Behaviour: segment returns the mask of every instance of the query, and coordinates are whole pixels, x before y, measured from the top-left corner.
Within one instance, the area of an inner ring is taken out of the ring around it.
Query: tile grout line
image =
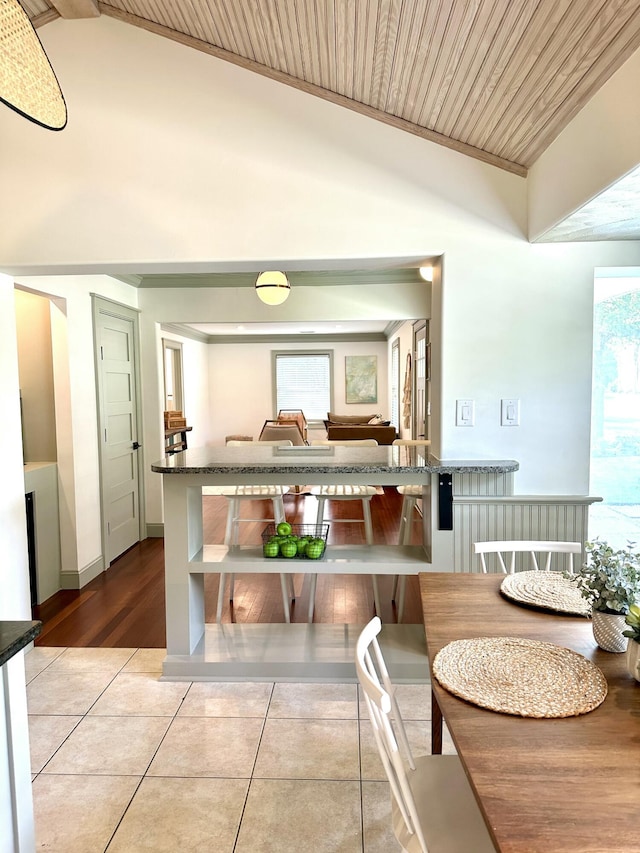
[[[83,714],[68,714],[32,715],[33,716],[80,716],[80,718],[69,733],[65,737],[35,776],[31,785],[40,776],[71,735],[86,718],[89,712],[116,678],[138,650],[136,649],[133,653],[114,675],[107,685],[103,689],[99,695]],[[38,675],[42,674],[52,664],[61,657],[67,649],[66,647],[63,652],[51,661]],[[98,672],[101,670],[96,670],[93,672]],[[34,680],[39,676],[34,676]]]
[[[269,710],[275,690],[275,682],[272,682],[269,698],[265,711],[259,738],[253,763],[250,776],[248,782],[247,789],[241,811],[237,829],[234,840],[231,853],[235,853],[238,842],[243,821],[254,776],[254,774],[263,737]]]
[[[151,757],[144,772],[140,777],[139,781],[127,803],[120,818],[117,822],[115,827],[104,849],[103,853],[107,852],[117,833],[131,805],[143,782],[147,778],[147,774],[170,729],[172,724],[178,716],[179,711],[182,706],[192,687],[194,682],[189,682],[189,686],[186,691],[174,713],[171,717],[170,721],[165,731]],[[167,717],[170,715],[150,715],[153,716],[163,716]]]

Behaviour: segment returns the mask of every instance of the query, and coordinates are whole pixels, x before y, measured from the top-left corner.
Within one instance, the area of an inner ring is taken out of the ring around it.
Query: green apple
[[[279,523],[276,528],[278,535],[285,536],[289,536],[292,532],[292,527],[288,522],[284,521]]]
[[[315,539],[307,543],[305,552],[306,556],[310,559],[319,559],[322,555],[324,551],[324,541],[321,539]]]
[[[294,557],[298,554],[296,542],[291,541],[284,541],[280,547],[280,551],[283,557],[288,558]]]
[[[279,553],[279,546],[277,542],[271,540],[263,544],[263,555],[266,557],[277,557]]]
[[[308,542],[308,540],[300,538],[296,543],[298,556],[304,556]]]

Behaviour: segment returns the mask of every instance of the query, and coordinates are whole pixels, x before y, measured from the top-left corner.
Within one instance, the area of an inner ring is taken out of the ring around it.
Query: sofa
[[[359,415],[341,415],[332,412],[328,412],[327,418],[324,422],[327,432],[327,439],[333,441],[343,441],[369,439],[374,439],[381,445],[391,445],[397,437],[396,429],[376,413]]]

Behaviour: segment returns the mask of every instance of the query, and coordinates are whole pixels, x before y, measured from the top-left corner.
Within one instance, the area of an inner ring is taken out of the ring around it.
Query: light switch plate
[[[456,401],[456,426],[474,426],[475,418],[475,405],[474,400],[468,399],[461,399]]]
[[[505,398],[501,400],[501,426],[520,426],[520,399]]]

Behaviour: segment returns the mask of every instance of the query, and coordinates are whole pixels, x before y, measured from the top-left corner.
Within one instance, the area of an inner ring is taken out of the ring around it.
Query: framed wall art
[[[345,356],[345,403],[377,403],[377,356]]]

